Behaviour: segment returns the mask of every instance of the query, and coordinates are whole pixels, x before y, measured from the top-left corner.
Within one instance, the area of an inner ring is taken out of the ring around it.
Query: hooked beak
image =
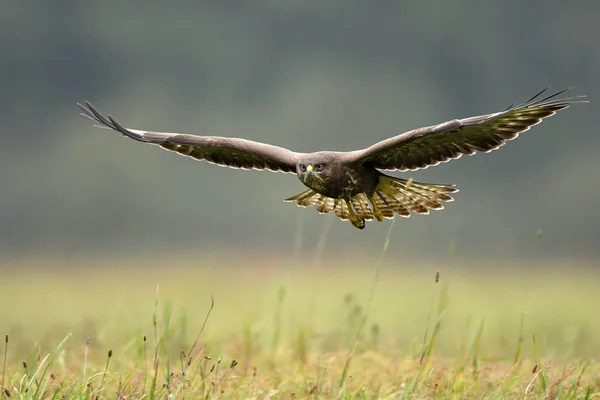
[[[308,176],[312,176],[313,174],[313,167],[312,165],[308,165],[306,169],[306,175]]]

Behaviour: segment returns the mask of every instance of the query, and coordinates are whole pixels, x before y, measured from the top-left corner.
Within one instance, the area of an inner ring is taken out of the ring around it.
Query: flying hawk
[[[403,217],[410,217],[410,211],[421,214],[428,214],[430,209],[443,209],[442,202],[454,201],[450,194],[458,191],[453,185],[421,183],[385,175],[380,170],[397,170],[401,171],[421,169],[477,152],[488,152],[497,149],[544,119],[575,103],[586,102],[583,96],[559,98],[565,90],[543,97],[547,88],[522,104],[513,105],[504,111],[462,119],[456,119],[437,125],[415,129],[377,143],[365,149],[349,152],[322,151],[311,153],[297,153],[284,148],[239,138],[234,138],[158,132],[125,128],[109,116],[105,117],[87,101],[85,106],[78,104],[84,117],[91,119],[98,126],[113,129],[136,141],[157,145],[165,149],[200,160],[233,168],[267,170],[286,173],[295,173],[302,183],[310,189],[285,200],[303,207],[315,206],[319,213],[333,212],[342,220],[349,220],[355,228],[364,229],[365,221],[391,219],[397,214]]]

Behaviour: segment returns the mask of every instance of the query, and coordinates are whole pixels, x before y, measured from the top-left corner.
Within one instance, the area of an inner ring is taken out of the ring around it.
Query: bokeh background
[[[79,114],[75,103],[87,100],[129,127],[249,138],[303,151],[357,149],[412,128],[503,109],[526,99],[551,83],[554,90],[574,86],[573,94],[588,94],[592,103],[569,108],[494,153],[463,158],[434,168],[400,175],[422,181],[457,184],[461,191],[445,211],[399,220],[393,229],[391,253],[414,257],[445,256],[450,245],[455,253],[466,257],[598,257],[600,232],[598,161],[600,115],[597,104],[600,82],[600,4],[596,1],[494,2],[389,2],[376,5],[361,1],[232,2],[74,2],[6,1],[0,14],[1,87],[0,94],[0,187],[0,249],[5,256],[40,254],[90,254],[228,250],[243,255],[248,251],[312,252],[328,223],[327,252],[379,252],[389,224],[370,223],[366,231],[281,201],[305,189],[295,176],[219,168],[127,140],[112,132],[96,129]]]
[[[543,340],[543,356],[579,357],[600,352],[599,282],[600,230],[599,196],[600,148],[600,1],[423,1],[369,2],[353,0],[128,2],[111,0],[88,2],[22,0],[1,3],[0,21],[0,333],[10,334],[9,358],[17,365],[52,347],[73,327],[76,336],[70,345],[82,355],[87,341],[102,364],[108,347],[127,355],[126,343],[151,334],[156,285],[160,288],[158,309],[173,310],[174,355],[190,344],[202,323],[212,292],[216,305],[206,331],[212,354],[247,359],[283,344],[308,351],[348,351],[359,319],[370,313],[365,335],[379,335],[374,348],[400,357],[419,353],[425,327],[436,322],[439,299],[450,299],[436,351],[463,356],[484,324],[482,352],[486,357],[512,359],[523,336],[526,355],[535,355],[532,334]],[[87,100],[131,128],[243,137],[301,151],[360,149],[409,129],[501,110],[527,99],[549,85],[555,90],[575,86],[568,94],[589,96],[591,102],[562,111],[496,152],[463,158],[426,170],[394,175],[426,182],[456,184],[461,191],[444,211],[394,221],[373,302],[368,301],[375,272],[391,223],[371,223],[361,232],[345,222],[282,201],[305,188],[293,175],[221,168],[131,141],[111,131],[97,129],[80,115],[76,103]],[[435,271],[441,270],[441,283],[434,284]]]

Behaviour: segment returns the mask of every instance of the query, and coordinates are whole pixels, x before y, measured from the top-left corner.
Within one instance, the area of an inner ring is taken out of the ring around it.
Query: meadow
[[[444,398],[537,398],[588,399],[600,397],[600,319],[599,269],[593,260],[462,260],[454,256],[441,260],[409,260],[387,255],[383,260],[329,255],[318,261],[261,252],[243,258],[201,254],[102,257],[89,259],[34,258],[3,263],[0,269],[0,333],[6,334],[1,353],[3,398],[112,398],[116,399],[201,398],[357,398],[361,399]]]

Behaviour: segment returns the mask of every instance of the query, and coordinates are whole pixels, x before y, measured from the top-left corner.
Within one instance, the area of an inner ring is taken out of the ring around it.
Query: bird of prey
[[[411,211],[420,214],[428,214],[430,209],[443,209],[442,202],[454,201],[450,194],[458,191],[453,185],[424,183],[402,179],[384,174],[381,170],[397,170],[402,171],[422,169],[478,152],[488,152],[497,149],[544,119],[573,104],[585,102],[585,96],[559,97],[566,89],[544,97],[547,88],[526,101],[500,112],[449,121],[436,125],[415,129],[379,142],[365,149],[350,152],[322,151],[310,153],[300,153],[268,144],[237,138],[171,133],[125,128],[110,116],[104,116],[86,101],[84,105],[78,104],[84,117],[91,119],[97,126],[109,128],[137,141],[156,145],[185,156],[232,168],[264,170],[287,173],[295,173],[308,190],[285,200],[303,207],[314,206],[319,213],[334,212],[339,219],[348,220],[358,229],[365,228],[365,221],[391,219],[397,214],[408,218]]]

